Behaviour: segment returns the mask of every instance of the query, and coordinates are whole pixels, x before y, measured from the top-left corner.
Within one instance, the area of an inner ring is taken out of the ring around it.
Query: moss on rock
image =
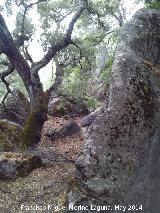
[[[9,121],[5,120],[0,120],[0,151],[9,151],[14,150],[19,148],[20,144],[20,136],[22,129],[23,128],[19,125]]]
[[[28,155],[26,155],[22,153],[6,152],[8,153],[4,152],[0,154],[0,180],[10,180],[14,179],[18,177],[24,177],[28,175],[33,170],[42,166],[42,162],[40,158],[36,156]]]

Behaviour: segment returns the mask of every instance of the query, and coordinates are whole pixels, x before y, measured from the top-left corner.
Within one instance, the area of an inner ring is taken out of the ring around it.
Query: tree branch
[[[18,49],[25,44],[24,43],[24,42],[29,40],[29,36],[25,35],[21,35],[23,34],[19,35],[18,35],[15,41],[15,43]]]
[[[55,45],[51,46],[45,56],[41,60],[34,64],[33,68],[32,69],[33,72],[37,72],[42,68],[46,66],[57,53],[66,47],[70,44],[74,43],[73,42],[71,38],[71,37],[73,30],[75,24],[78,19],[81,15],[84,10],[85,10],[86,6],[87,5],[84,5],[79,8],[79,9],[72,18],[72,19],[66,32],[66,33],[61,41],[57,42]]]
[[[28,51],[28,47],[30,46],[26,46],[25,48],[24,46],[24,51],[25,59],[29,61],[31,64],[32,66],[34,62],[29,52]]]
[[[82,51],[79,45],[74,42],[72,42],[73,45],[79,49],[80,54],[80,58],[82,58],[83,57],[82,52]]]
[[[24,36],[24,32],[25,18],[28,11],[31,7],[40,3],[47,1],[48,0],[38,0],[37,2],[31,3],[28,5],[27,5],[23,3],[24,9],[24,11],[22,21],[21,34],[22,35]]]
[[[17,71],[21,77],[28,92],[30,92],[29,88],[32,85],[31,80],[30,68],[28,64],[21,54],[16,46],[12,37],[1,14],[0,15],[0,52],[2,51],[7,57],[12,65]]]
[[[2,103],[4,108],[6,108],[5,105],[5,101],[9,93],[11,93],[10,86],[9,88],[9,83],[7,82],[5,78],[9,75],[14,71],[14,67],[10,64],[8,64],[8,66],[7,70],[4,71],[0,73],[0,77],[1,81],[5,84],[7,91],[7,92],[3,98]]]
[[[55,80],[53,84],[49,89],[48,92],[49,97],[53,91],[57,90],[61,84],[63,80],[64,72],[64,65],[62,64],[57,64],[56,67],[56,71],[55,76],[56,76]]]
[[[5,84],[7,91],[7,92],[3,98],[2,103],[4,108],[6,108],[5,103],[5,101],[9,93],[11,93],[11,91],[9,87],[9,83],[5,80],[5,77],[2,77],[1,79],[4,84]]]

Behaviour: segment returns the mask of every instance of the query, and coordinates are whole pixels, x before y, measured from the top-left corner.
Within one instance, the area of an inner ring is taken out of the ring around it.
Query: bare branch
[[[64,62],[58,63],[56,65],[56,71],[55,76],[56,76],[55,80],[53,84],[48,91],[48,95],[50,96],[53,91],[57,90],[57,88],[59,88],[62,83],[64,75],[64,68],[68,67],[71,63],[70,60],[67,64],[67,60],[70,58],[68,56],[67,58],[62,61]],[[75,63],[79,62],[80,65],[81,56],[78,58],[73,60],[75,60]]]
[[[109,10],[111,15],[116,19],[120,27],[123,25],[124,21],[126,21],[126,11],[122,4],[123,3],[120,3],[116,11],[113,10],[113,7],[108,6],[108,10]]]
[[[1,78],[1,79],[4,84],[6,85],[6,88],[9,94],[11,91],[9,87],[9,83],[6,81],[4,77]]]
[[[21,27],[21,31],[19,36],[18,34],[17,37],[15,41],[15,43],[18,49],[22,46],[24,46],[24,42],[29,40],[31,37],[32,36],[25,35],[25,21],[28,10],[33,7],[33,6],[38,4],[39,3],[47,1],[48,0],[38,0],[37,2],[33,3],[31,3],[28,5],[25,3],[24,2],[22,3],[24,7],[24,11],[22,19]]]
[[[86,7],[85,8],[84,6],[80,8],[78,12],[74,15],[70,23],[68,28],[64,39],[66,39],[66,40],[71,42],[71,37],[73,30],[75,24],[78,19]]]

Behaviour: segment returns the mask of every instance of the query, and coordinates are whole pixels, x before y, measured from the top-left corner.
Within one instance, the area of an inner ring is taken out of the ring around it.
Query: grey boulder
[[[111,81],[109,89],[108,104],[103,114],[97,117],[87,132],[85,140],[85,144],[77,160],[77,181],[79,186],[73,188],[68,199],[69,205],[101,205],[99,206],[107,205],[114,206],[116,204],[127,206],[127,212],[129,212],[129,205],[136,205],[136,212],[155,213],[160,213],[160,83],[160,22],[160,11],[151,9],[140,9],[132,18],[121,30],[111,75]],[[98,212],[88,210],[85,212]],[[117,212],[113,207],[112,212]],[[143,206],[143,210],[140,210],[141,206]]]

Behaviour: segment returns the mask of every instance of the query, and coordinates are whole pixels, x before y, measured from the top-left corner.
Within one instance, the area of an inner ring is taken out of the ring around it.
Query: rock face
[[[14,90],[11,94],[9,94],[6,100],[5,107],[6,105],[6,109],[5,110],[2,104],[0,106],[0,119],[6,119],[13,122],[17,123],[21,125],[24,125],[26,119],[29,113],[29,102],[25,96],[22,92],[18,90]]]
[[[78,158],[77,163],[78,183],[81,189],[73,190],[69,195],[69,200],[70,206],[75,205],[89,205],[93,204],[98,205],[113,205],[113,210],[110,212],[117,212],[114,208],[115,204],[126,205],[136,205],[137,212],[154,213],[159,213],[160,205],[160,110],[160,17],[160,11],[144,9],[140,9],[133,17],[130,22],[123,27],[116,52],[115,59],[112,71],[111,81],[109,90],[108,105],[105,112],[101,116],[97,116],[94,122],[90,127],[86,137],[86,142]],[[86,212],[97,212],[96,210],[91,211],[87,210]],[[143,211],[141,211],[141,205],[143,205]]]

